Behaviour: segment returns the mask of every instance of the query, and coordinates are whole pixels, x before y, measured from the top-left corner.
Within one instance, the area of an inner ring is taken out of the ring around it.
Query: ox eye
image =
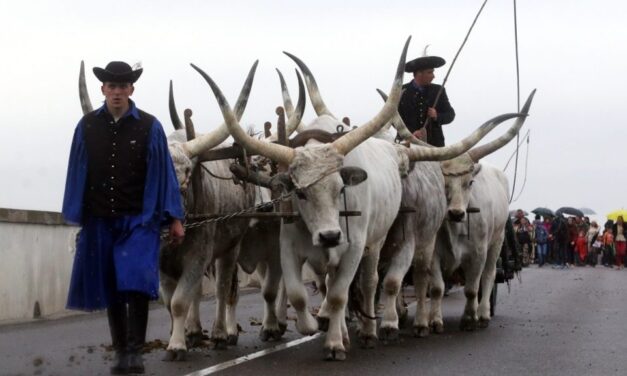
[[[296,190],[295,192],[297,196],[300,200],[307,200],[307,198],[305,194],[300,190]]]
[[[472,186],[472,185],[474,181],[475,180],[471,180],[468,184],[469,187]]]

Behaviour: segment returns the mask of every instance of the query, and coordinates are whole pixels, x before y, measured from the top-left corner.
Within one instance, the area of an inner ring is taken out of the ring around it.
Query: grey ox
[[[535,89],[528,98],[521,111],[522,115],[504,135],[484,145],[477,147],[454,159],[442,163],[442,169],[445,179],[448,208],[446,221],[438,233],[437,243],[433,263],[430,323],[436,333],[443,332],[441,304],[444,287],[443,276],[449,277],[457,268],[463,269],[465,281],[464,291],[466,303],[460,324],[461,330],[474,330],[478,324],[482,327],[487,327],[490,320],[490,294],[494,284],[497,260],[504,240],[504,231],[508,213],[508,185],[507,178],[499,169],[479,162],[484,157],[504,146],[516,135],[524,123],[534,95]],[[469,207],[479,208],[479,213],[466,213]],[[480,286],[482,299],[478,303],[478,294]]]
[[[349,339],[344,316],[349,286],[359,266],[361,287],[365,294],[363,312],[370,317],[374,316],[374,294],[377,282],[376,268],[380,249],[399,209],[401,197],[401,175],[409,160],[436,160],[452,158],[449,148],[439,153],[426,148],[401,149],[387,141],[370,137],[382,128],[396,110],[400,96],[403,70],[409,39],[402,53],[389,99],[378,114],[366,124],[325,145],[313,137],[305,142],[303,146],[295,148],[263,142],[248,136],[240,127],[227,102],[217,86],[211,79],[207,80],[216,96],[229,130],[238,143],[252,153],[258,153],[289,167],[284,179],[295,194],[291,202],[300,215],[300,221],[281,225],[281,263],[289,300],[297,312],[296,328],[303,334],[314,334],[318,329],[318,323],[307,309],[307,294],[301,278],[301,268],[307,261],[319,275],[326,274],[327,294],[318,315],[328,319],[328,331],[324,346],[326,359],[345,359],[349,344]],[[340,123],[327,109],[319,94],[315,81],[302,62],[290,55],[303,70],[311,99],[318,116],[302,133],[315,130],[317,134],[335,132]],[[362,316],[360,338],[366,346],[372,346],[376,340],[375,320]],[[349,219],[347,229],[345,220],[340,220],[339,212],[343,205],[343,193],[347,209],[361,211],[361,216]],[[293,117],[302,116],[302,108],[298,107]]]

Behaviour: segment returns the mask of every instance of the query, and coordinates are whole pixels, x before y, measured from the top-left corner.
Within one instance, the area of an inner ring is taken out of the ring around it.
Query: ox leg
[[[194,293],[193,294],[193,299],[190,306],[186,320],[185,326],[186,336],[186,342],[189,347],[194,347],[200,345],[203,339],[202,326],[201,326],[199,309],[200,301],[202,294],[202,282],[197,285]]]
[[[349,288],[358,267],[364,249],[363,245],[354,244],[344,255],[337,268],[328,271],[328,278],[326,304],[326,308],[329,314],[329,329],[325,340],[324,351],[326,360],[345,360],[347,351],[345,343],[350,344],[349,338],[343,337],[342,325],[345,325],[345,310],[348,297]],[[374,293],[372,297],[374,300]]]
[[[316,316],[318,323],[319,330],[326,332],[328,331],[329,319],[329,313],[326,306],[327,284],[327,280],[328,276],[325,274],[315,274],[314,279],[315,277],[316,286],[318,290],[322,297],[322,301],[320,307]]]
[[[160,272],[160,286],[161,294],[164,304],[168,311],[170,315],[171,320],[171,324],[169,333],[171,336],[173,328],[172,327],[173,323],[173,319],[171,311],[171,303],[172,299],[176,286],[177,281],[163,273]]]
[[[490,297],[494,285],[496,273],[496,265],[499,255],[501,246],[492,245],[488,250],[485,266],[481,278],[481,292],[482,298],[479,304],[478,310],[479,324],[480,327],[484,328],[488,327],[491,318],[490,311]],[[502,238],[501,240],[497,240],[495,244],[502,244]]]
[[[485,252],[475,252],[473,257],[467,260],[464,270],[465,281],[464,292],[466,299],[466,303],[460,324],[460,329],[470,331],[476,329],[478,319],[477,315],[478,299],[478,292],[481,276],[485,262],[486,256]]]
[[[398,310],[399,296],[402,285],[402,281],[404,276],[410,268],[413,258],[414,238],[408,238],[397,255],[392,258],[387,272],[384,278],[381,298],[384,308],[383,316],[380,327],[379,334],[379,338],[385,342],[398,342],[399,338],[399,315],[407,312],[406,308],[402,307],[403,312]]]
[[[200,287],[206,265],[205,260],[200,259],[199,262],[187,265],[187,270],[183,271],[183,276],[179,280],[170,302],[170,311],[172,319],[172,330],[170,339],[164,359],[165,361],[184,360],[186,356],[187,349],[185,335],[185,323],[190,305],[196,297],[196,293]]]
[[[434,255],[432,267],[430,297],[431,301],[430,322],[431,329],[436,333],[443,333],[444,329],[442,313],[442,300],[445,287],[439,256]]]
[[[432,271],[432,262],[435,243],[435,236],[431,240],[423,244],[417,245],[414,256],[413,269],[413,277],[416,299],[416,312],[413,327],[413,333],[415,337],[426,337],[429,333],[429,316],[427,304],[427,292]]]
[[[359,315],[360,321],[360,326],[359,337],[363,348],[374,348],[377,341],[375,310],[375,299],[376,289],[378,285],[378,272],[377,267],[379,258],[380,250],[383,244],[385,238],[366,248],[365,254],[361,261],[361,266],[359,270],[359,274],[360,287],[363,295],[362,310],[365,315],[370,316]]]
[[[276,312],[278,323],[279,328],[281,332],[281,335],[283,335],[287,329],[287,301],[288,301],[286,289],[284,280],[282,277],[279,284],[279,288],[276,301]]]
[[[281,284],[281,270],[277,259],[275,263],[269,262],[267,266],[262,285],[262,292],[265,304],[264,307],[264,315],[263,324],[260,333],[260,338],[262,341],[273,340],[279,340],[282,336],[284,332],[280,328],[276,310],[277,304],[277,296],[279,288]]]
[[[281,265],[288,298],[297,315],[296,328],[301,334],[310,335],[317,333],[318,325],[316,320],[308,309],[308,294],[302,280],[302,268],[305,261],[296,254],[298,244],[294,244],[289,236],[283,236],[283,226],[290,226],[288,225],[282,225],[281,248]]]
[[[225,349],[229,341],[233,342],[233,339],[229,339],[229,336],[237,336],[237,327],[233,334],[233,328],[228,327],[233,325],[233,320],[227,320],[227,314],[230,316],[234,315],[234,305],[237,299],[237,286],[232,286],[237,283],[237,278],[233,277],[236,270],[236,265],[237,253],[232,250],[228,250],[224,255],[216,260],[216,317],[212,328],[211,339],[214,344],[216,349]]]

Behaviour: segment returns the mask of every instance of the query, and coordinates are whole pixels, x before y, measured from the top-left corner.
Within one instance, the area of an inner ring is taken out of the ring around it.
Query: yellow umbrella
[[[627,210],[625,209],[620,209],[611,212],[607,214],[607,218],[613,220],[613,221],[617,221],[618,216],[622,216],[625,221],[627,221]]]

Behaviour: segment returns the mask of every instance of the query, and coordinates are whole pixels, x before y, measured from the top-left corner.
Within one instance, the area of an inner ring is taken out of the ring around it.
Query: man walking
[[[154,116],[138,109],[130,98],[134,91],[134,84],[142,73],[142,69],[133,70],[127,63],[115,61],[109,63],[104,69],[96,67],[92,71],[102,83],[101,91],[105,98],[105,105],[83,117],[76,127],[70,153],[63,206],[63,215],[67,222],[81,225],[66,308],[90,311],[106,308],[113,346],[116,352],[115,362],[111,370],[111,374],[144,373],[144,366],[140,352],[145,340],[148,315],[148,301],[158,297],[158,257],[161,226],[169,226],[170,241],[180,243],[184,235],[182,223],[183,213],[178,184],[162,126]]]

